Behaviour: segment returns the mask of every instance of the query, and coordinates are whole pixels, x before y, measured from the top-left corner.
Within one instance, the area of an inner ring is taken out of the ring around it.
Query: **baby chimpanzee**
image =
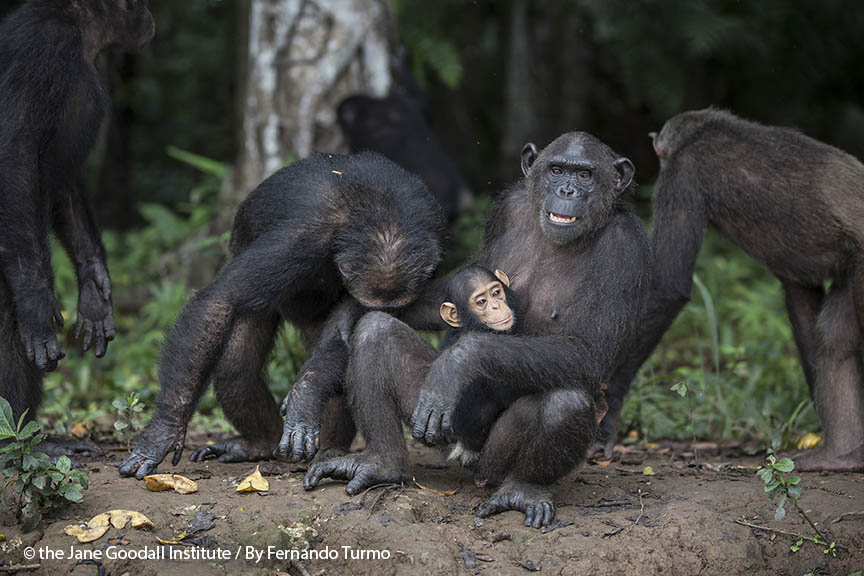
[[[456,273],[449,279],[445,291],[445,299],[440,308],[441,318],[452,328],[447,331],[441,350],[451,347],[466,332],[493,332],[510,333],[515,329],[516,316],[515,312],[516,304],[508,276],[500,270],[491,271],[481,266],[467,266]],[[462,402],[463,409],[458,411],[456,430],[461,430],[460,436],[467,441],[485,439],[488,434],[488,426],[482,423],[493,421],[501,409],[499,402]],[[461,440],[449,448],[448,460],[459,460],[465,468],[474,469],[481,453],[468,447]],[[599,424],[607,412],[605,396],[606,385],[601,383],[601,390],[594,398],[596,418]]]
[[[458,340],[461,335],[467,332],[511,332],[515,324],[514,303],[513,293],[509,291],[510,282],[508,276],[500,270],[493,272],[479,266],[467,266],[456,273],[449,279],[445,291],[445,301],[441,304],[440,311],[441,318],[451,327],[446,334],[442,349],[447,348]]]

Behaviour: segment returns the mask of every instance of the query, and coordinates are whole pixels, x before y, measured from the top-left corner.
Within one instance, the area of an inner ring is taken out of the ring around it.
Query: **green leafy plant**
[[[771,453],[767,458],[767,465],[757,469],[757,476],[764,482],[764,491],[773,499],[778,499],[774,517],[775,521],[780,522],[786,515],[786,505],[791,504],[801,517],[810,525],[816,536],[806,536],[798,534],[798,540],[789,548],[793,552],[797,552],[806,540],[824,546],[824,553],[836,558],[837,552],[837,544],[825,533],[817,527],[808,514],[798,503],[803,491],[800,485],[801,477],[796,475],[791,475],[795,466],[793,460],[789,458],[778,459]]]
[[[4,459],[2,463],[3,484],[2,501],[7,506],[6,493],[11,486],[18,496],[16,511],[25,531],[32,531],[38,524],[44,511],[62,507],[68,502],[80,502],[83,498],[82,491],[88,488],[90,480],[86,472],[72,469],[71,460],[65,456],[60,457],[54,465],[44,452],[38,451],[38,444],[46,438],[39,424],[34,421],[24,422],[26,411],[15,423],[11,406],[5,398],[0,397],[0,441],[9,441],[0,450],[0,454]]]
[[[127,451],[131,449],[131,442],[136,432],[142,429],[143,426],[139,417],[145,406],[140,400],[140,396],[138,392],[133,392],[124,398],[115,399],[112,403],[117,412],[117,418],[114,423],[114,429],[120,434],[127,447]]]

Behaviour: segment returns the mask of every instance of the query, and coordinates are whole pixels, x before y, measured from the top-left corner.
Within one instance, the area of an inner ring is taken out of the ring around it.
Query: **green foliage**
[[[459,86],[463,71],[462,59],[454,44],[446,38],[446,28],[441,26],[442,18],[448,11],[441,3],[430,3],[420,4],[403,0],[397,0],[397,10],[400,20],[401,39],[405,47],[412,66],[412,72],[420,84],[424,86],[428,83],[427,76],[428,71],[432,72],[449,88],[453,89]]]
[[[764,484],[764,491],[773,499],[777,499],[774,519],[778,522],[782,520],[786,514],[785,506],[788,501],[795,506],[802,493],[799,476],[788,476],[794,469],[794,462],[789,458],[782,458],[778,461],[772,453],[767,459],[768,465],[760,468],[756,473]]]
[[[142,425],[139,417],[145,406],[140,400],[140,396],[137,392],[133,392],[124,398],[115,399],[112,403],[117,413],[117,418],[114,423],[114,429],[120,434],[129,451],[131,445],[131,441],[135,433],[142,429]]]
[[[4,505],[9,505],[6,499],[6,493],[11,486],[18,496],[16,510],[25,532],[35,529],[41,519],[42,511],[61,508],[68,502],[80,502],[83,498],[82,491],[89,487],[89,474],[80,470],[72,470],[71,462],[67,456],[61,456],[54,465],[46,454],[38,450],[38,446],[45,438],[38,423],[32,420],[24,424],[26,410],[15,423],[11,406],[5,398],[0,397],[0,440],[10,441],[0,449],[1,468],[3,477],[2,498]]]

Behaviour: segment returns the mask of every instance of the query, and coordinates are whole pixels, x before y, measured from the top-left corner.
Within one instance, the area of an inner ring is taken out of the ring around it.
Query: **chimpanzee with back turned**
[[[141,477],[153,472],[169,451],[174,451],[173,463],[177,465],[183,449],[187,424],[203,391],[212,379],[219,404],[242,437],[195,450],[192,460],[217,457],[224,462],[270,458],[283,432],[287,442],[279,449],[295,460],[347,449],[356,432],[349,413],[344,410],[339,397],[348,356],[346,344],[356,319],[366,310],[395,310],[410,304],[434,272],[441,256],[444,228],[440,207],[420,179],[376,153],[349,156],[320,154],[301,160],[275,173],[256,188],[240,206],[232,229],[231,246],[233,257],[214,280],[186,305],[164,345],[159,375],[161,386],[154,416],[138,440],[131,456],[120,467],[120,474]],[[281,321],[289,321],[302,331],[312,352],[283,405],[284,426],[263,372]]]
[[[102,50],[113,47],[134,52],[146,44],[154,35],[154,23],[145,0],[31,0],[9,15],[0,25],[0,368],[0,395],[9,401],[16,419],[27,410],[27,419],[34,418],[41,400],[43,372],[54,370],[65,352],[55,333],[64,323],[54,291],[49,235],[53,230],[76,267],[79,292],[76,337],[82,335],[83,351],[93,347],[97,357],[103,356],[115,333],[105,252],[84,187],[82,169],[110,102],[105,84],[94,64]],[[53,455],[65,450],[61,441],[49,441],[42,447]]]
[[[519,316],[511,334],[467,332],[439,355],[415,330],[439,327],[445,280],[430,283],[426,294],[397,318],[377,312],[365,313],[352,332],[345,390],[356,422],[368,444],[362,453],[319,460],[310,466],[304,485],[310,490],[326,477],[348,480],[347,493],[355,494],[376,483],[401,481],[408,473],[408,457],[401,421],[410,422],[413,436],[431,443],[459,440],[459,412],[466,408],[482,414],[484,391],[495,389],[489,400],[500,406],[482,443],[476,478],[479,484],[500,485],[494,495],[476,510],[481,517],[511,509],[523,511],[527,526],[549,525],[556,512],[547,486],[582,462],[598,430],[596,399],[639,320],[651,270],[651,251],[642,222],[625,207],[624,196],[635,188],[632,163],[589,134],[576,132],[562,135],[541,152],[531,143],[522,148],[522,169],[525,177],[498,197],[487,218],[485,239],[474,263],[490,270],[506,270],[519,306]]]
[[[653,283],[639,329],[610,382],[609,397],[610,410],[603,424],[604,443],[598,447],[611,456],[622,400],[634,376],[690,297],[693,271],[705,230],[710,225],[772,271],[783,283],[787,308],[807,380],[824,429],[825,447],[796,457],[797,470],[864,471],[864,384],[861,349],[864,320],[864,165],[850,155],[793,130],[750,123],[724,111],[709,109],[683,113],[668,120],[659,134],[653,134],[655,150],[662,164],[654,196],[652,240],[657,257]],[[826,279],[832,282],[827,294],[822,286]]]

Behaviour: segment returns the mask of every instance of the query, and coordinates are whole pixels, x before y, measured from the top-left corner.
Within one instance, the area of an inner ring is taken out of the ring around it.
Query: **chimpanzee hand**
[[[96,357],[101,358],[105,354],[108,342],[114,339],[115,335],[111,296],[110,278],[103,262],[96,260],[90,260],[79,266],[78,271],[79,290],[78,311],[78,316],[74,332],[76,337],[82,335],[82,350],[87,352],[93,344]]]
[[[131,455],[120,464],[119,471],[121,476],[134,476],[141,481],[145,476],[155,473],[158,466],[169,452],[173,451],[172,465],[176,466],[180,461],[184,447],[186,431],[185,427],[179,427],[159,417],[157,413],[139,437]]]
[[[303,460],[311,460],[315,455],[319,446],[319,438],[322,407],[320,402],[310,395],[311,387],[305,386],[302,380],[295,384],[281,405],[280,412],[284,419],[283,435],[274,456],[279,457],[286,457],[292,462],[297,462]]]
[[[42,299],[37,298],[16,302],[16,318],[19,329],[19,335],[24,348],[27,359],[32,362],[41,370],[50,372],[56,369],[58,361],[65,356],[65,348],[57,342],[56,328],[62,328],[64,323],[58,302],[52,291],[47,291]]]
[[[458,374],[458,366],[445,352],[433,365],[420,392],[417,405],[412,416],[412,436],[429,444],[436,443],[444,440],[453,441],[453,415],[462,391],[462,380]]]

